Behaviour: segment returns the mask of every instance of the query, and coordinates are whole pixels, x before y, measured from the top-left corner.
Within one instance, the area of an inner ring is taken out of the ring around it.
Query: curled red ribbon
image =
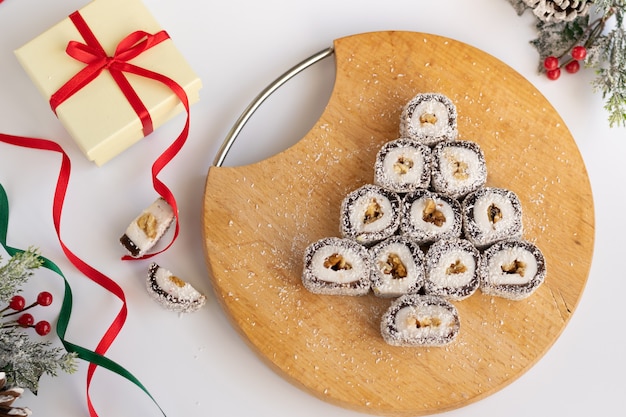
[[[68,260],[84,275],[118,298],[122,303],[120,310],[95,349],[95,353],[104,356],[122,329],[126,320],[128,312],[126,298],[122,288],[113,280],[84,261],[76,255],[65,245],[61,235],[61,221],[64,202],[69,183],[71,171],[71,161],[61,146],[52,141],[44,139],[9,135],[0,133],[0,141],[17,146],[60,153],[62,157],[61,165],[55,190],[52,210],[54,227],[61,247]],[[88,368],[86,390],[88,410],[91,417],[97,417],[98,415],[93,405],[90,394],[90,386],[97,366],[96,362],[90,362]]]
[[[185,126],[175,141],[157,158],[152,167],[152,178],[154,190],[172,207],[176,220],[174,235],[170,243],[163,249],[155,253],[147,254],[140,258],[124,256],[124,260],[146,259],[163,252],[169,248],[177,238],[179,231],[179,218],[177,205],[173,194],[165,184],[157,178],[161,171],[176,155],[185,143],[189,133],[189,103],[187,95],[183,88],[176,82],[170,78],[161,74],[135,65],[127,62],[170,37],[164,30],[153,35],[142,31],[133,32],[124,38],[117,46],[113,56],[109,57],[79,12],[78,10],[69,16],[86,43],[70,41],[66,49],[66,53],[73,58],[87,65],[51,96],[50,103],[52,110],[56,112],[57,107],[100,75],[104,70],[108,70],[142,122],[144,135],[151,133],[153,129],[152,121],[148,111],[139,97],[128,81],[124,73],[130,73],[155,80],[165,85],[175,93],[186,109],[187,117]]]

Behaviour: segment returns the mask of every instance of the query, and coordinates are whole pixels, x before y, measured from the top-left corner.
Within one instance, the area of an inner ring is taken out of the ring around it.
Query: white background
[[[0,132],[53,139],[65,148],[72,161],[72,173],[62,221],[62,239],[76,254],[117,281],[125,290],[129,307],[127,324],[107,354],[139,378],[170,416],[356,416],[360,414],[327,404],[291,385],[263,364],[232,328],[213,295],[204,260],[200,227],[202,193],[206,174],[227,131],[252,98],[283,71],[343,36],[379,30],[406,30],[432,33],[457,39],[488,52],[520,72],[545,95],[567,123],[584,157],[593,190],[596,216],[596,243],[591,273],[581,301],[565,331],[548,353],[526,374],[489,398],[441,415],[458,417],[469,416],[589,415],[618,416],[626,410],[626,321],[622,304],[626,291],[624,198],[626,128],[609,128],[601,96],[591,90],[592,72],[587,71],[552,82],[537,74],[537,53],[529,43],[535,34],[531,15],[518,17],[506,0],[393,0],[243,1],[144,0],[204,82],[200,102],[191,107],[192,129],[187,145],[160,177],[175,192],[181,213],[181,234],[173,248],[158,258],[158,262],[190,282],[209,297],[205,309],[183,317],[165,310],[148,298],[143,282],[148,262],[122,263],[118,238],[132,218],[155,198],[148,175],[151,163],[180,131],[184,119],[179,117],[99,169],[85,159],[12,55],[14,50],[82,6],[86,0],[6,0],[0,4]],[[51,215],[52,196],[60,163],[58,154],[17,148],[0,143],[0,180],[9,195],[12,211],[8,244],[18,247],[36,246],[59,265],[73,285],[74,313],[67,335],[68,341],[93,348],[120,307],[119,301],[77,273],[64,257],[54,232]],[[329,59],[297,77],[269,100],[251,119],[228,158],[226,165],[240,165],[264,159],[298,141],[318,118],[329,96],[334,78],[333,59]],[[39,396],[26,393],[17,405],[29,406],[37,416],[87,416],[85,393],[86,364],[82,361],[76,374],[42,378]],[[90,394],[100,416],[159,416],[158,410],[138,388],[104,369],[97,370]],[[57,300],[48,310],[37,310],[38,318],[54,319],[60,305],[62,282],[53,274],[42,270],[30,281],[28,291],[50,290]]]

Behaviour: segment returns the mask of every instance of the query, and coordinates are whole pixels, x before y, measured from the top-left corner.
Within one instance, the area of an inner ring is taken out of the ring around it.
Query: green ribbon
[[[67,351],[75,354],[81,359],[102,367],[111,371],[121,376],[134,384],[147,394],[165,417],[166,415],[153,397],[139,380],[123,367],[112,360],[95,352],[70,342],[65,339],[66,332],[70,321],[73,302],[73,298],[71,288],[66,278],[58,266],[47,258],[40,256],[41,260],[43,261],[42,266],[58,274],[64,280],[64,295],[56,327],[56,332],[61,342]],[[0,243],[11,257],[25,251],[7,245],[7,236],[9,217],[9,207],[8,198],[4,187],[0,183]]]

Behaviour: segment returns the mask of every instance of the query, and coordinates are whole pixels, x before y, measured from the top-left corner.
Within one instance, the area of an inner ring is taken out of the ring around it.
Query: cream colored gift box
[[[56,111],[58,118],[88,158],[98,165],[102,165],[144,137],[141,121],[108,71],[104,70],[99,76],[59,106]],[[47,100],[62,86],[87,65],[67,55],[65,50],[70,41],[85,42],[70,19],[66,18],[16,51],[17,58],[34,83]],[[118,43],[133,32],[142,30],[152,35],[163,30],[140,0],[94,0],[78,11],[108,55],[112,57]],[[175,46],[171,39],[167,39],[129,61],[134,65],[162,74],[174,80],[185,90],[190,104],[198,101],[201,81]],[[149,112],[155,129],[182,111],[184,107],[175,93],[165,85],[153,79],[125,73],[126,77]]]

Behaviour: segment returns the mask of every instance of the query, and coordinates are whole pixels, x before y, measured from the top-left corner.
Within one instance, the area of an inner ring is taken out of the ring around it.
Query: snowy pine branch
[[[13,295],[20,291],[20,286],[26,283],[33,274],[35,269],[39,268],[42,264],[42,260],[36,250],[29,248],[29,250],[15,255],[4,265],[0,269],[0,303],[7,303]],[[0,256],[0,261],[3,259]]]
[[[530,8],[537,18],[537,26],[538,37],[530,42],[539,52],[539,69],[548,73],[544,66],[545,58],[554,57],[559,60],[559,68],[566,68],[572,59],[569,55],[575,47],[583,46],[588,51],[583,63],[586,67],[595,71],[597,76],[593,83],[594,91],[600,92],[605,102],[604,107],[609,114],[608,120],[611,127],[618,126],[626,127],[626,32],[624,28],[624,15],[626,11],[626,0],[597,0],[593,1],[577,0],[508,0],[520,15]]]

